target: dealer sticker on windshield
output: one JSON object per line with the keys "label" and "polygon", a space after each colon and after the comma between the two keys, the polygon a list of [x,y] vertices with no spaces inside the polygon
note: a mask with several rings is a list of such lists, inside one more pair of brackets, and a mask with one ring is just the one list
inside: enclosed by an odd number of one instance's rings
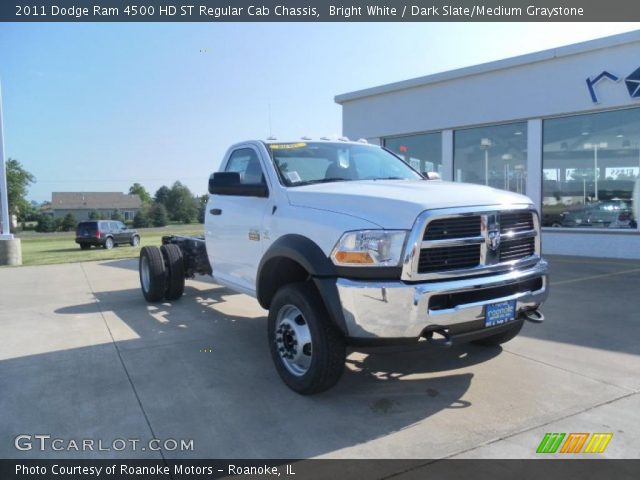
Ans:
{"label": "dealer sticker on windshield", "polygon": [[300,142],[299,143],[283,144],[271,144],[268,146],[272,149],[289,149],[304,148],[306,145],[306,143]]}
{"label": "dealer sticker on windshield", "polygon": [[516,300],[511,300],[487,305],[485,315],[485,327],[490,327],[500,325],[506,323],[515,319],[516,304]]}

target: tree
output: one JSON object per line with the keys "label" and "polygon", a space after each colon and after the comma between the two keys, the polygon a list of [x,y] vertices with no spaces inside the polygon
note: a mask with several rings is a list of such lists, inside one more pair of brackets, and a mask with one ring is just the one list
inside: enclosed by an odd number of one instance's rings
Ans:
{"label": "tree", "polygon": [[198,199],[199,206],[198,211],[198,217],[197,219],[199,223],[204,223],[205,221],[206,212],[206,208],[208,200],[208,195],[201,195]]}
{"label": "tree", "polygon": [[149,213],[146,208],[143,208],[137,211],[135,215],[133,221],[133,226],[136,228],[145,228],[150,226],[150,222]]}
{"label": "tree", "polygon": [[23,222],[37,221],[39,213],[39,208],[31,203],[25,203],[24,207],[20,209],[19,213],[17,215],[18,221]]}
{"label": "tree", "polygon": [[38,232],[50,232],[55,230],[55,226],[53,218],[47,214],[40,214],[35,229]]}
{"label": "tree", "polygon": [[169,196],[170,190],[168,187],[163,185],[156,192],[154,198],[155,202],[160,203],[166,206],[167,200]]}
{"label": "tree", "polygon": [[111,220],[122,221],[122,217],[119,210],[118,211],[117,209],[112,211],[110,217]]}
{"label": "tree", "polygon": [[8,207],[10,215],[20,216],[21,212],[27,211],[29,204],[26,199],[29,185],[35,182],[35,178],[31,173],[24,169],[18,160],[9,158],[6,163],[6,172],[8,196]]}
{"label": "tree", "polygon": [[150,223],[155,227],[162,227],[167,225],[168,221],[168,217],[166,207],[161,203],[156,202],[152,206],[150,210]]}
{"label": "tree", "polygon": [[147,190],[141,184],[136,182],[131,186],[129,190],[129,194],[134,194],[138,195],[141,200],[144,204],[149,204],[151,201],[151,197]]}
{"label": "tree", "polygon": [[176,181],[171,188],[165,204],[171,220],[186,223],[191,223],[196,219],[198,211],[197,205],[193,195],[189,189],[179,181]]}
{"label": "tree", "polygon": [[75,230],[76,226],[77,226],[77,222],[74,216],[70,213],[69,213],[63,218],[62,225],[62,230],[66,232]]}
{"label": "tree", "polygon": [[96,210],[91,210],[88,215],[88,219],[91,220],[100,220],[101,218],[101,217],[100,213]]}

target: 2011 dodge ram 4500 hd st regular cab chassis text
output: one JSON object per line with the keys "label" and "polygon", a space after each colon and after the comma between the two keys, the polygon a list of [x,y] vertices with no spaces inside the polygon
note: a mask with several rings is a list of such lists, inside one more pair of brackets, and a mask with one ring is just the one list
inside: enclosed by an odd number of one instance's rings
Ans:
{"label": "2011 dodge ram 4500 hd st regular cab chassis text", "polygon": [[248,141],[231,146],[221,164],[221,170],[210,177],[204,237],[166,236],[161,247],[143,247],[139,262],[142,293],[149,302],[176,300],[182,296],[185,280],[197,274],[211,274],[219,284],[256,298],[268,312],[268,340],[272,358],[282,380],[293,390],[305,395],[320,392],[335,385],[344,370],[346,347],[416,342],[422,338],[439,345],[473,341],[494,346],[516,337],[525,320],[543,321],[539,308],[548,295],[547,264],[541,257],[539,216],[530,199],[521,195],[480,185],[447,182],[423,176],[391,152],[365,142],[306,140],[302,141]]}

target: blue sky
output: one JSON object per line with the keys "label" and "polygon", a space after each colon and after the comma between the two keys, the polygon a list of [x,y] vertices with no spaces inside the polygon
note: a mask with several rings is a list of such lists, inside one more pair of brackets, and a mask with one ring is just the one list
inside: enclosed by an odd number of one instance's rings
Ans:
{"label": "blue sky", "polygon": [[582,41],[640,28],[639,23],[533,23],[445,23],[367,24],[353,23],[299,24],[293,23],[105,24],[3,24],[0,28],[0,76],[3,96],[6,154],[21,161],[37,178],[28,196],[38,201],[50,200],[52,191],[127,191],[132,182],[140,182],[153,194],[159,186],[181,180],[196,194],[205,193],[208,175],[217,168],[228,145],[239,140],[269,136],[269,115],[272,133],[280,138],[329,135],[341,133],[341,108],[332,100],[336,94]]}

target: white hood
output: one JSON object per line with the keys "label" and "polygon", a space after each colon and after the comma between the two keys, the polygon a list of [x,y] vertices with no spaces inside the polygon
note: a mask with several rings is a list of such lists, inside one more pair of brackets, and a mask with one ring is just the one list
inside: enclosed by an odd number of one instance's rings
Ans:
{"label": "white hood", "polygon": [[418,214],[426,210],[456,207],[523,204],[532,204],[531,200],[525,196],[480,185],[439,181],[417,180],[413,181],[393,180],[369,180],[336,182],[296,187],[287,189],[287,193],[291,205],[341,213],[361,218],[374,223],[385,229],[410,229]]}

